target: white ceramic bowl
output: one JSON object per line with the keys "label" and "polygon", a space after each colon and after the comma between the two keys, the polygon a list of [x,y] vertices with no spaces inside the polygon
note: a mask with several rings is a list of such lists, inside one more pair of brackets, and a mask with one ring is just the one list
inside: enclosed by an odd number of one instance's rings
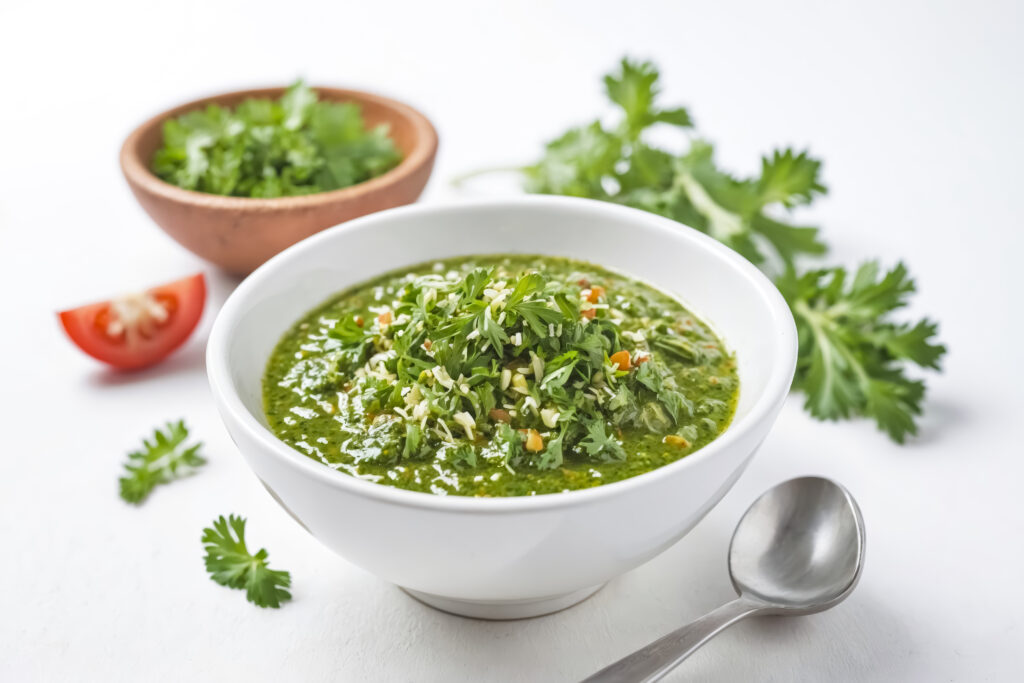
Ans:
{"label": "white ceramic bowl", "polygon": [[[208,343],[207,366],[213,393],[224,423],[249,465],[277,501],[317,539],[353,563],[400,586],[422,601],[447,611],[485,618],[514,618],[544,614],[581,601],[608,580],[654,557],[684,536],[728,491],[768,432],[786,397],[794,371],[797,346],[794,322],[786,304],[769,280],[743,258],[701,233],[650,213],[589,200],[555,197],[527,197],[508,200],[405,207],[360,218],[312,236],[277,255],[242,282],[220,311]],[[418,493],[366,482],[331,469],[280,442],[267,427],[262,408],[261,381],[267,359],[283,333],[306,312],[339,290],[399,267],[451,256],[519,252],[574,257],[630,274],[677,295],[720,333],[739,361],[740,399],[733,424],[718,439],[690,456],[640,476],[591,489],[532,497],[484,499]]]}

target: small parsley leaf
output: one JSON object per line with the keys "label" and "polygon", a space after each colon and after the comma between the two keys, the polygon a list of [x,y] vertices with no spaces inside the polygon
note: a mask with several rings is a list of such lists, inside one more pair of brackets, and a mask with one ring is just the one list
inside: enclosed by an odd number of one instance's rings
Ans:
{"label": "small parsley leaf", "polygon": [[626,460],[626,453],[620,441],[612,434],[608,432],[603,421],[595,419],[585,422],[586,434],[577,445],[594,459],[604,462],[620,462]]}
{"label": "small parsley leaf", "polygon": [[663,110],[655,108],[654,103],[658,93],[657,82],[660,74],[654,64],[648,61],[640,62],[622,59],[619,73],[608,74],[603,78],[608,97],[622,108],[625,115],[624,127],[629,138],[635,138],[642,130],[655,123],[666,123],[682,127],[692,127],[692,122],[686,109],[682,108]]}
{"label": "small parsley leaf", "polygon": [[203,530],[202,541],[206,553],[204,564],[212,580],[219,584],[233,588],[246,590],[246,599],[260,607],[279,608],[282,602],[292,599],[288,589],[291,584],[290,572],[268,568],[268,552],[262,548],[254,555],[248,550],[244,536],[246,519],[235,515],[221,516]]}
{"label": "small parsley leaf", "polygon": [[126,474],[119,479],[120,497],[131,504],[141,504],[157,485],[164,484],[192,473],[207,461],[198,453],[202,443],[185,446],[189,432],[183,420],[167,423],[165,430],[155,429],[152,439],[143,441],[143,448],[128,454],[128,459],[124,466]]}
{"label": "small parsley leaf", "polygon": [[811,202],[816,194],[823,194],[828,191],[818,178],[821,166],[821,162],[809,156],[806,151],[798,153],[789,148],[775,150],[770,157],[762,157],[762,171],[757,183],[757,189],[762,205],[780,203],[787,208]]}

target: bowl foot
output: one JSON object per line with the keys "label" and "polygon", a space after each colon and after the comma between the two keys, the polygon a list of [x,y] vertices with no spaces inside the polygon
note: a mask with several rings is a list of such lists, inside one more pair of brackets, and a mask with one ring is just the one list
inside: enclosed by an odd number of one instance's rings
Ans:
{"label": "bowl foot", "polygon": [[541,616],[560,611],[581,602],[598,591],[604,584],[568,593],[536,599],[478,601],[457,599],[422,592],[402,587],[403,591],[418,601],[441,611],[461,616],[489,620],[514,620]]}

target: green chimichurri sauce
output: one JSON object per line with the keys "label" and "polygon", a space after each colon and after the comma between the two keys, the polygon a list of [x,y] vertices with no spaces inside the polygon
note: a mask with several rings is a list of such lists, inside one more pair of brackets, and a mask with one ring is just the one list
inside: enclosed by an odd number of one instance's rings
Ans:
{"label": "green chimichurri sauce", "polygon": [[265,414],[272,431],[291,447],[344,473],[381,484],[441,495],[510,496],[545,494],[592,487],[641,474],[683,458],[721,435],[732,419],[739,389],[735,359],[709,327],[671,296],[644,283],[588,263],[562,258],[517,255],[466,257],[401,269],[340,293],[309,313],[284,335],[268,361],[263,383]]}

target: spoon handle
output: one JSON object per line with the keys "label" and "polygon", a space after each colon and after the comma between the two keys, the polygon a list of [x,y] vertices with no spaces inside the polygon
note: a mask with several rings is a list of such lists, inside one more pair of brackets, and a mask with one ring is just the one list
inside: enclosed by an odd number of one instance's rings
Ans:
{"label": "spoon handle", "polygon": [[588,677],[581,683],[646,683],[659,680],[666,674],[714,636],[727,627],[746,617],[759,611],[762,606],[740,597],[716,609],[702,617],[670,633]]}

